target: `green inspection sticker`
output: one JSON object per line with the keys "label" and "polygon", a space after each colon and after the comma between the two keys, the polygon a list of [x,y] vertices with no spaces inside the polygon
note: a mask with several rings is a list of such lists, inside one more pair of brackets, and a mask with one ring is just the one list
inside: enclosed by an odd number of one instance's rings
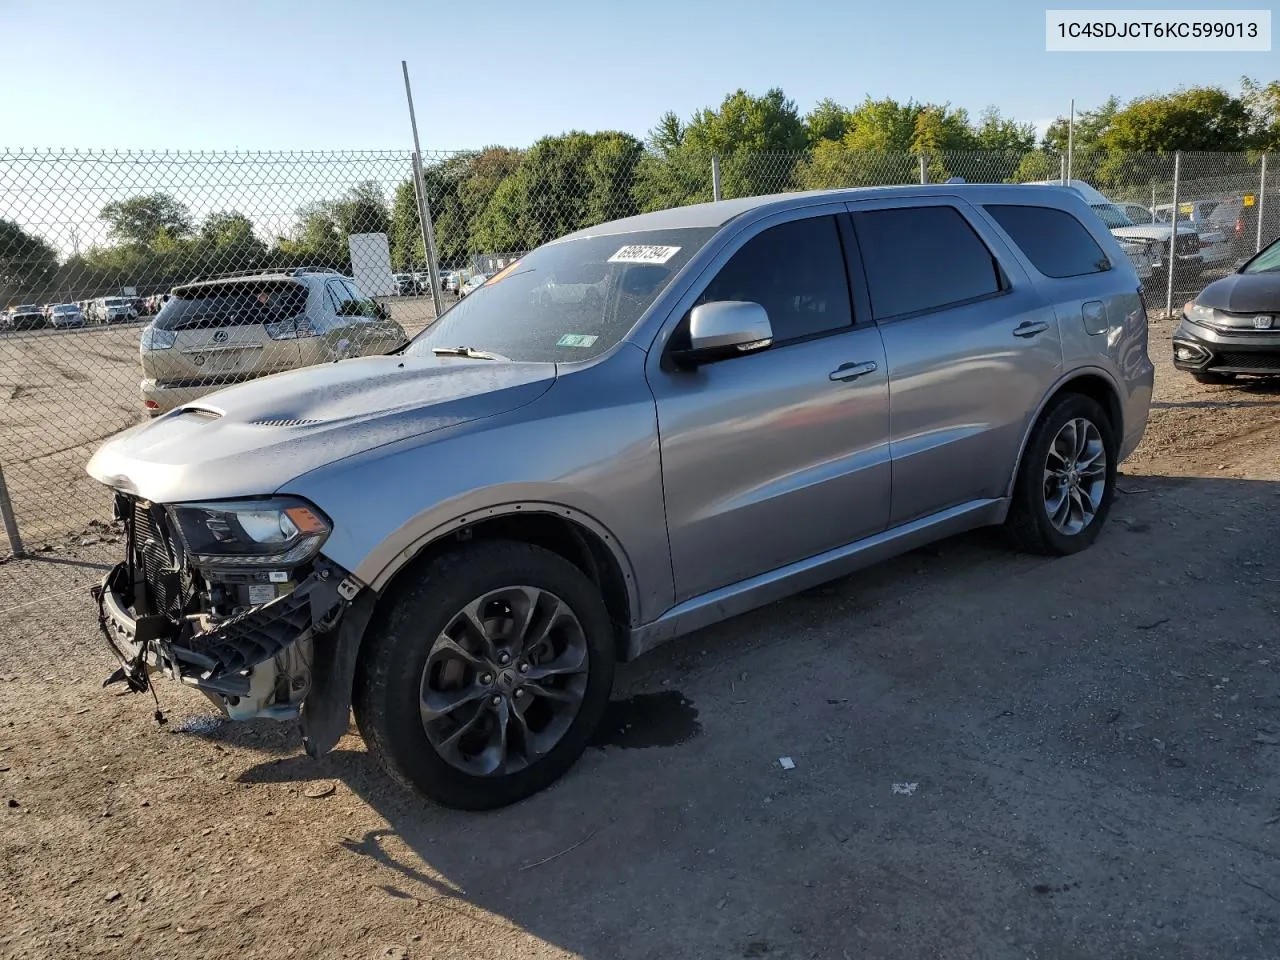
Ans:
{"label": "green inspection sticker", "polygon": [[589,348],[597,341],[598,337],[594,335],[567,334],[558,339],[557,346],[562,347],[570,347]]}

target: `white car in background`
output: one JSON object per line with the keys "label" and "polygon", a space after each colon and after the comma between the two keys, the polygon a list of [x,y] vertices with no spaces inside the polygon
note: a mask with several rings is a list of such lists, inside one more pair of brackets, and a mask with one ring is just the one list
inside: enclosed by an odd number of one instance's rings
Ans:
{"label": "white car in background", "polygon": [[[1230,260],[1230,248],[1229,239],[1219,224],[1209,218],[1218,205],[1218,201],[1204,200],[1192,200],[1178,203],[1177,220],[1179,224],[1190,224],[1196,231],[1200,240],[1200,251],[1202,262],[1206,265],[1216,265]],[[1173,204],[1160,204],[1151,211],[1157,223],[1168,224],[1172,216]]]}
{"label": "white car in background", "polygon": [[489,278],[482,273],[476,273],[469,277],[458,289],[458,294],[460,298],[466,296],[486,283]]}
{"label": "white car in background", "polygon": [[1135,270],[1139,279],[1145,283],[1150,280],[1163,263],[1162,252],[1159,245],[1146,241],[1128,240],[1117,237],[1117,241],[1128,257]]}

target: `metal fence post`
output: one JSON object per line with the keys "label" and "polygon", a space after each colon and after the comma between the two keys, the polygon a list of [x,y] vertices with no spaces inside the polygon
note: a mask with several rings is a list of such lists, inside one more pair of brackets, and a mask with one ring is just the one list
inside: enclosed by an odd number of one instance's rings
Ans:
{"label": "metal fence post", "polygon": [[721,171],[719,158],[717,154],[713,154],[711,158],[712,166],[712,178],[713,200],[718,201],[722,200]]}
{"label": "metal fence post", "polygon": [[25,556],[25,551],[20,535],[15,515],[13,511],[2,467],[0,467],[0,512],[9,542],[13,558]]}
{"label": "metal fence post", "polygon": [[919,156],[919,181],[921,185],[928,184],[927,159],[925,153],[922,152]]}
{"label": "metal fence post", "polygon": [[1064,185],[1068,185],[1072,177],[1073,171],[1074,125],[1075,114],[1074,107],[1074,98],[1072,98],[1070,104],[1070,117],[1068,131],[1068,139],[1066,159],[1066,173],[1064,179]]}
{"label": "metal fence post", "polygon": [[1264,233],[1263,228],[1263,222],[1265,206],[1265,196],[1267,172],[1267,153],[1263,152],[1261,161],[1260,185],[1257,206],[1257,221],[1255,247],[1255,253],[1261,250]]}
{"label": "metal fence post", "polygon": [[431,285],[435,317],[439,317],[443,311],[439,272],[436,254],[434,230],[430,214],[429,200],[426,194],[418,132],[407,65],[407,61],[402,60],[402,68],[414,143],[414,153],[413,162],[416,196],[424,245],[424,253],[427,259],[428,274]]}
{"label": "metal fence post", "polygon": [[1062,154],[1060,157],[1060,173],[1061,185],[1066,186],[1067,184],[1067,161],[1066,154]]}
{"label": "metal fence post", "polygon": [[1167,268],[1166,316],[1173,316],[1173,298],[1175,263],[1176,231],[1178,220],[1179,188],[1181,151],[1176,151],[1175,156],[1174,171],[1172,189],[1172,202],[1170,226],[1170,235]]}

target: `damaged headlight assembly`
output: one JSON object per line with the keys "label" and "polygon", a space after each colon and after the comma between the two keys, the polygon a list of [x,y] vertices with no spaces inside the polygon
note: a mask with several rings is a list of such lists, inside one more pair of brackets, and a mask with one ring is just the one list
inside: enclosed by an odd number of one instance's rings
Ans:
{"label": "damaged headlight assembly", "polygon": [[291,497],[266,500],[180,504],[168,508],[171,517],[182,538],[190,563],[197,568],[243,567],[294,567],[309,561],[317,555],[332,529],[330,522],[312,506]]}
{"label": "damaged headlight assembly", "polygon": [[135,690],[147,689],[147,663],[212,695],[233,718],[294,715],[311,685],[312,639],[334,629],[361,585],[319,552],[333,529],[330,520],[314,506],[293,496],[158,505],[119,495],[116,514],[126,523],[127,555],[96,590],[102,628],[122,665],[109,681],[122,680]]}

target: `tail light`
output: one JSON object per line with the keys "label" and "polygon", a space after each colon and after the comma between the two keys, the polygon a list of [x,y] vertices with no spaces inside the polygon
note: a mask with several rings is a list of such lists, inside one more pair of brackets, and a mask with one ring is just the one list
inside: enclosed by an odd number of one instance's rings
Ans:
{"label": "tail light", "polygon": [[310,338],[318,335],[318,332],[305,314],[294,318],[269,322],[263,325],[269,337],[277,340]]}
{"label": "tail light", "polygon": [[1238,235],[1242,235],[1244,231],[1244,221],[1242,216],[1236,220],[1235,225],[1235,233]]}

